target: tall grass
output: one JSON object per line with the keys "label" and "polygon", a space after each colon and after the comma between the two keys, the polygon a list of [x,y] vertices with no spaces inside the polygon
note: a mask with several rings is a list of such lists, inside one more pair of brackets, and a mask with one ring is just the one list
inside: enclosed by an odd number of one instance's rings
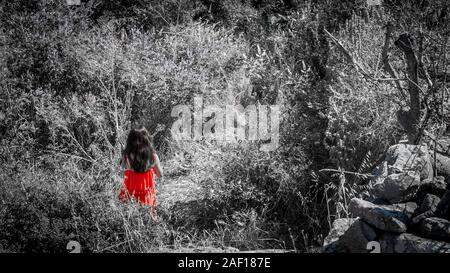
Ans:
{"label": "tall grass", "polygon": [[[111,11],[122,1],[95,1],[98,5],[69,9],[57,1],[21,1],[1,3],[0,48],[0,205],[0,250],[18,252],[65,252],[68,240],[78,240],[85,252],[218,251],[227,251],[272,248],[312,251],[320,245],[333,219],[346,216],[348,198],[364,194],[367,180],[365,175],[388,146],[400,137],[393,114],[403,101],[389,81],[371,81],[361,75],[331,42],[326,56],[312,45],[318,42],[318,26],[322,24],[335,30],[333,34],[367,72],[381,78],[385,76],[379,64],[384,34],[384,17],[358,17],[344,10],[344,18],[331,18],[340,12],[332,8],[329,14],[315,10],[320,6],[307,3],[294,8],[265,3],[255,7],[252,3],[239,1],[213,1],[210,8],[196,1],[143,1],[144,5],[131,5],[118,12]],[[281,112],[280,147],[271,153],[260,151],[260,142],[222,143],[208,140],[176,142],[169,133],[174,120],[171,116],[172,107],[183,103],[192,108],[194,96],[201,96],[205,105],[250,104],[279,104]],[[152,221],[148,208],[119,202],[117,196],[123,182],[123,174],[118,164],[128,130],[136,123],[145,125],[153,135],[158,153],[162,159],[165,177],[157,181],[159,222]],[[312,56],[326,60],[326,77],[318,80],[312,64]],[[399,71],[402,67],[400,53],[392,50],[391,62]],[[356,1],[351,10],[359,9],[361,1]],[[203,23],[192,21],[198,14],[202,19]],[[333,173],[319,172],[323,168],[332,169]]]}

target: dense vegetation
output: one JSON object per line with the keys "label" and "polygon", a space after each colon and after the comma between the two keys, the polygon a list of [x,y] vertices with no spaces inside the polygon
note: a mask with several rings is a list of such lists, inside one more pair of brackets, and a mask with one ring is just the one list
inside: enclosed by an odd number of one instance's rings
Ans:
{"label": "dense vegetation", "polygon": [[[80,6],[69,6],[62,0],[17,0],[0,2],[0,250],[24,252],[64,252],[68,240],[78,240],[86,252],[128,252],[176,250],[197,247],[236,247],[240,249],[281,248],[311,251],[320,246],[332,220],[346,214],[348,199],[362,194],[370,184],[367,175],[380,159],[388,146],[404,138],[411,142],[427,141],[427,137],[445,135],[449,117],[448,91],[449,1],[384,1],[383,6],[369,6],[362,0],[321,0],[317,1],[195,0],[84,0]],[[281,106],[280,147],[272,152],[259,151],[259,142],[219,143],[209,141],[177,142],[172,139],[170,129],[174,121],[170,111],[177,104],[192,105],[193,96],[202,96],[206,104],[277,104]],[[152,132],[166,175],[157,185],[175,185],[160,189],[160,222],[154,224],[147,210],[122,203],[116,198],[123,179],[118,164],[128,128],[137,123],[144,125]],[[196,197],[185,201],[176,192],[177,185],[186,181],[197,188]],[[416,70],[411,72],[408,50],[401,41],[411,42],[417,61]],[[175,188],[172,195],[163,192]]]}

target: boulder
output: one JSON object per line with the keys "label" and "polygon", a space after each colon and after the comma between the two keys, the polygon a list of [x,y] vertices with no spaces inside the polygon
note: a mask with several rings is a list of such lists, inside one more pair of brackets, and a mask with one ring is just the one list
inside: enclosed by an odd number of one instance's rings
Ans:
{"label": "boulder", "polygon": [[406,232],[409,219],[417,208],[417,204],[411,202],[403,204],[387,205],[376,205],[370,202],[358,198],[354,198],[350,201],[349,210],[352,215],[359,217],[369,224],[381,230],[399,233]]}
{"label": "boulder", "polygon": [[441,199],[440,198],[436,196],[431,194],[427,194],[421,204],[421,205],[418,210],[418,213],[423,213],[429,211],[435,212]]}
{"label": "boulder", "polygon": [[390,174],[382,180],[378,181],[373,185],[372,194],[377,198],[385,199],[390,203],[396,203],[406,201],[412,199],[417,191],[420,184],[420,175],[413,172],[407,172],[405,173]]}
{"label": "boulder", "polygon": [[445,219],[450,220],[450,190],[447,190],[445,194],[442,197],[437,207],[435,215],[438,217],[444,218]]}
{"label": "boulder", "polygon": [[373,177],[372,180],[374,184],[378,183],[385,179],[389,174],[388,172],[388,168],[387,161],[382,161],[379,165],[374,168],[372,172]]}
{"label": "boulder", "polygon": [[380,235],[378,240],[380,244],[381,253],[450,253],[450,244],[445,242],[429,239],[423,238],[410,233],[394,234],[396,233],[384,233]]}
{"label": "boulder", "polygon": [[381,206],[390,210],[395,210],[399,211],[403,213],[409,218],[411,218],[416,212],[418,208],[418,207],[417,203],[412,202],[409,202],[405,203],[396,204],[388,205],[383,205]]}
{"label": "boulder", "polygon": [[342,218],[334,220],[330,231],[328,235],[324,240],[323,247],[323,251],[326,252],[340,252],[340,246],[338,241],[341,236],[345,233],[356,220],[358,218]]}
{"label": "boulder", "polygon": [[421,222],[420,227],[420,231],[422,235],[428,238],[437,239],[439,240],[450,241],[450,221],[449,221],[445,219],[434,217],[430,217],[432,218],[427,218],[422,221]]}
{"label": "boulder", "polygon": [[440,197],[442,197],[445,192],[446,192],[447,186],[447,182],[446,182],[444,177],[442,176],[437,176],[432,179],[426,179],[421,181],[420,184],[418,191],[417,191],[415,199],[421,204],[424,198],[427,194],[431,194]]}
{"label": "boulder", "polygon": [[[443,137],[437,141],[436,146],[436,151],[442,154],[450,156],[450,137]],[[431,153],[433,152],[434,148],[435,147],[431,147],[430,152]],[[434,145],[434,142],[431,142],[432,145]]]}
{"label": "boulder", "polygon": [[353,253],[367,253],[367,244],[371,241],[375,240],[377,235],[374,229],[370,226],[360,219],[353,222],[346,232],[341,236],[339,240],[339,244],[348,252]]}
{"label": "boulder", "polygon": [[446,156],[439,153],[437,153],[436,156],[436,170],[439,175],[442,175],[447,177],[450,176],[450,156]]}
{"label": "boulder", "polygon": [[433,217],[435,213],[431,210],[424,212],[418,215],[413,218],[412,217],[411,223],[414,227],[415,226],[419,225],[422,221],[426,219],[426,218]]}
{"label": "boulder", "polygon": [[398,236],[391,238],[391,243],[394,247],[394,253],[450,253],[450,244],[448,243],[424,238],[408,233],[403,233]]}
{"label": "boulder", "polygon": [[399,234],[397,233],[384,232],[379,236],[378,241],[380,244],[380,252],[383,253],[394,253],[395,246],[396,240],[399,236]]}
{"label": "boulder", "polygon": [[427,218],[432,217],[434,216],[437,210],[438,206],[440,202],[440,198],[436,196],[431,194],[427,194],[423,199],[421,205],[416,211],[417,216],[414,217],[411,222],[413,226],[418,226],[421,222]]}
{"label": "boulder", "polygon": [[427,147],[423,145],[396,144],[390,147],[386,154],[386,159],[388,167],[388,172],[389,174],[410,172],[411,171],[419,174],[421,180],[433,177],[433,170],[432,166],[429,152]]}
{"label": "boulder", "polygon": [[388,175],[388,166],[387,161],[384,160],[383,162],[376,167],[374,169],[372,172],[373,175],[377,177],[384,177]]}

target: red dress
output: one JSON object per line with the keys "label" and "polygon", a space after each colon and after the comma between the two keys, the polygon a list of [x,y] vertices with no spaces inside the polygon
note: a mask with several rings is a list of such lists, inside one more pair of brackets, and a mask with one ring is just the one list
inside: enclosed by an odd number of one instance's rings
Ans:
{"label": "red dress", "polygon": [[119,195],[119,199],[125,202],[130,200],[131,196],[136,200],[134,201],[144,204],[149,204],[153,207],[157,206],[156,205],[156,191],[155,187],[154,178],[153,168],[150,168],[147,172],[141,173],[130,170],[129,169],[125,170],[124,187],[121,191]]}

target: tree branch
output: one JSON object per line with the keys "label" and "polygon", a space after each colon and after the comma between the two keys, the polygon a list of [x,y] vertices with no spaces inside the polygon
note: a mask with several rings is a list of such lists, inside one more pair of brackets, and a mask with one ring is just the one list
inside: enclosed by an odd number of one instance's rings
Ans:
{"label": "tree branch", "polygon": [[[382,59],[383,69],[394,79],[398,79],[398,75],[389,62],[388,55],[391,37],[392,35],[393,27],[392,23],[389,22],[386,26],[385,42],[383,48],[382,55]],[[406,99],[406,96],[399,80],[394,80],[395,84],[397,88],[400,92],[402,96],[402,97]]]}
{"label": "tree branch", "polygon": [[430,90],[433,86],[433,83],[427,70],[424,65],[423,58],[423,52],[424,50],[423,45],[423,41],[424,37],[422,32],[420,32],[419,43],[418,59],[418,63],[420,71],[420,75],[425,79]]}
{"label": "tree branch", "polygon": [[418,85],[418,61],[415,53],[414,53],[412,41],[409,35],[403,33],[394,43],[399,49],[403,51],[405,58],[407,66],[407,70],[408,78],[409,103],[410,109],[407,111],[400,110],[397,114],[398,119],[403,128],[407,131],[408,137],[409,142],[413,144],[417,141],[419,129],[420,115],[420,88]]}

